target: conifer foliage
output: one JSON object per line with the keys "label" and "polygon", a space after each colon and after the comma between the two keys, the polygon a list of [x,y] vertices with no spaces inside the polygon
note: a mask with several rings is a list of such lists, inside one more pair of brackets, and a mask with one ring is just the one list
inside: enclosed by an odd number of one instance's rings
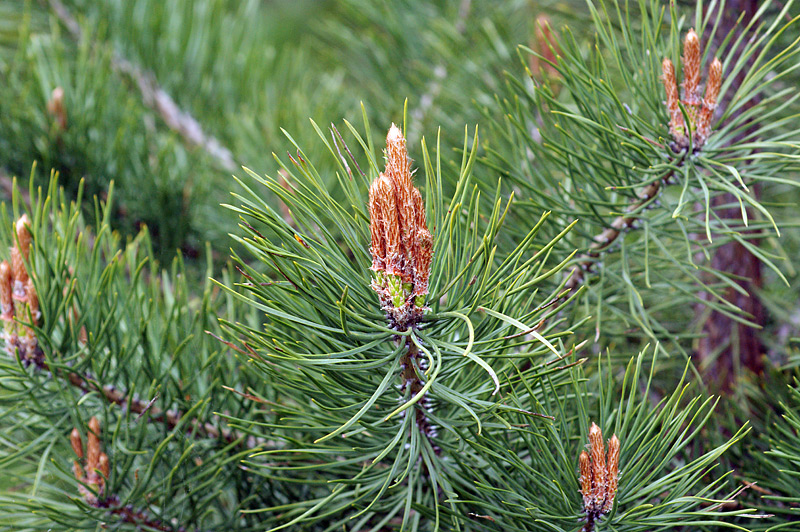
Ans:
{"label": "conifer foliage", "polygon": [[[796,309],[800,157],[797,10],[792,2],[767,2],[731,22],[723,4],[598,1],[554,5],[546,15],[514,1],[452,6],[430,0],[310,7],[324,20],[303,30],[313,46],[283,49],[263,65],[257,58],[268,41],[258,23],[269,19],[269,3],[177,0],[172,10],[152,0],[27,2],[23,10],[0,0],[0,12],[17,16],[14,38],[0,39],[0,95],[18,98],[17,109],[0,97],[0,149],[0,182],[11,194],[0,210],[0,285],[0,531],[78,530],[387,532],[392,531],[647,532],[661,530],[795,530],[799,519],[800,395]],[[311,114],[312,96],[296,90],[277,111],[271,100],[285,82],[320,90],[319,104],[338,114],[355,93],[375,97],[360,106],[360,119],[296,125]],[[187,250],[208,224],[205,265],[170,256],[130,214],[155,222],[158,243],[173,242]],[[231,198],[204,221],[186,205],[203,190],[231,190]],[[720,343],[713,316],[731,320],[743,336],[771,329],[749,345],[770,347],[753,358],[736,335]],[[64,171],[44,179],[35,164],[26,190],[6,175],[37,158]],[[753,260],[758,273],[744,274],[718,259],[732,244]],[[401,111],[393,86],[420,96]],[[735,303],[756,298],[767,317]],[[228,226],[231,250],[212,249]],[[160,210],[136,191],[159,191]],[[277,139],[277,118],[297,128]],[[216,102],[208,113],[189,88]],[[183,57],[193,70],[184,77],[173,63]],[[269,159],[253,138],[282,153]],[[459,91],[452,82],[486,76]],[[212,55],[237,51],[232,65]],[[371,50],[355,37],[376,34]],[[119,178],[122,202],[116,206],[114,174]],[[449,128],[429,130],[438,116]],[[482,125],[459,128],[478,115]],[[520,43],[518,61],[507,52]]]}

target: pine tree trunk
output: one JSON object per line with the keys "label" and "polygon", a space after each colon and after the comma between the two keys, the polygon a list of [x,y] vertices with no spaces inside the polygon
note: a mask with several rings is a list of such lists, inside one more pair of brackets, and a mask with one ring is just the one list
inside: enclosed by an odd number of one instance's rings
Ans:
{"label": "pine tree trunk", "polygon": [[[705,318],[702,329],[704,335],[698,342],[695,353],[698,361],[706,367],[706,374],[712,387],[729,391],[734,387],[737,376],[743,368],[759,374],[763,369],[762,356],[764,352],[758,329],[740,323],[721,313],[712,310],[709,314],[705,305],[697,305],[697,316]],[[750,321],[760,326],[764,326],[766,316],[765,309],[757,294],[762,284],[761,264],[758,258],[737,242],[730,242],[715,249],[711,264],[714,269],[738,278],[735,282],[747,292],[747,297],[729,287],[725,292],[725,298],[744,312]],[[735,27],[738,16],[744,11],[744,17],[738,28],[745,27],[758,8],[759,0],[729,0],[724,7],[722,26],[724,30],[716,33],[722,37]],[[714,211],[723,219],[735,219],[741,217],[740,209],[726,208]],[[732,194],[725,194],[714,199],[713,206],[718,207],[737,203]],[[739,112],[743,112],[758,101],[757,95]],[[758,190],[754,184],[751,189],[757,196]],[[706,301],[709,296],[705,291],[702,296]],[[728,103],[733,90],[728,95]],[[747,215],[752,219],[752,212]],[[744,78],[743,72],[739,77]]]}

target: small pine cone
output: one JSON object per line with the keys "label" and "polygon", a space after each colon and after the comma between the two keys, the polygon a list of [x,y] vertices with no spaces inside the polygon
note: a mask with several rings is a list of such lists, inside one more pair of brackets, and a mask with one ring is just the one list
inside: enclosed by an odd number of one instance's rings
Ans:
{"label": "small pine cone", "polygon": [[12,271],[11,267],[7,261],[3,261],[0,265],[0,306],[2,306],[2,317],[7,320],[12,318],[14,314],[13,295],[13,286]]}
{"label": "small pine cone", "polygon": [[34,287],[33,280],[29,278],[27,283],[26,290],[26,294],[28,303],[30,310],[31,316],[31,320],[34,325],[37,324],[39,315],[40,315],[39,308],[39,302],[37,294]]}
{"label": "small pine cone", "polygon": [[607,466],[608,470],[607,483],[608,481],[604,507],[602,512],[607,513],[612,509],[618,485],[619,465],[620,442],[616,435],[613,435],[608,444]]}
{"label": "small pine cone", "polygon": [[15,246],[10,249],[12,274],[14,281],[14,295],[16,299],[24,300],[24,288],[29,277],[24,261],[23,256],[18,247]]}
{"label": "small pine cone", "polygon": [[100,422],[94,415],[90,420],[88,426],[89,430],[87,436],[87,449],[86,453],[87,465],[86,464],[87,475],[91,475],[91,471],[97,469],[101,453],[100,430]]}
{"label": "small pine cone", "polygon": [[709,68],[708,79],[706,85],[706,93],[702,103],[702,107],[698,118],[697,135],[702,143],[711,135],[711,122],[718,98],[722,80],[722,65],[719,59],[715,57]]}
{"label": "small pine cone", "polygon": [[77,428],[73,428],[73,429],[70,435],[70,441],[72,448],[78,459],[83,459],[84,456],[82,439],[80,433]]}
{"label": "small pine cone", "polygon": [[700,40],[692,27],[687,34],[684,41],[683,69],[684,75],[683,85],[684,91],[684,100],[687,105],[694,106],[699,106],[701,102],[698,93],[698,87],[700,82],[701,64]]}
{"label": "small pine cone", "polygon": [[684,119],[679,104],[679,98],[674,66],[671,60],[665,58],[662,63],[662,79],[665,87],[667,107],[670,115],[670,132],[674,140],[680,143],[685,139],[685,134]]}
{"label": "small pine cone", "polygon": [[579,457],[580,474],[579,481],[581,486],[580,490],[583,496],[584,508],[588,511],[592,505],[592,469],[589,455],[586,451],[582,451]]}
{"label": "small pine cone", "polygon": [[593,507],[595,510],[601,508],[604,504],[606,492],[607,473],[605,448],[601,429],[593,422],[589,430],[590,451],[590,455],[593,473],[592,491]]}
{"label": "small pine cone", "polygon": [[17,221],[15,226],[17,238],[17,244],[26,262],[29,258],[30,247],[31,241],[31,236],[29,230],[30,220],[27,214],[23,214]]}

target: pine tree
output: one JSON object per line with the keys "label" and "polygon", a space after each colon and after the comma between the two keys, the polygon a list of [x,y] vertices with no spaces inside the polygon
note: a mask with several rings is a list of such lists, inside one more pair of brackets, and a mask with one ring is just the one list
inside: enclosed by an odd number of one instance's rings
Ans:
{"label": "pine tree", "polygon": [[[800,517],[798,476],[800,420],[796,253],[798,245],[797,7],[791,2],[625,3],[614,0],[536,6],[528,2],[347,2],[279,7],[254,1],[0,2],[9,24],[0,28],[0,182],[10,191],[0,221],[0,301],[4,358],[0,364],[0,530],[117,530],[510,531],[794,530]],[[30,171],[27,188],[8,176]]]}

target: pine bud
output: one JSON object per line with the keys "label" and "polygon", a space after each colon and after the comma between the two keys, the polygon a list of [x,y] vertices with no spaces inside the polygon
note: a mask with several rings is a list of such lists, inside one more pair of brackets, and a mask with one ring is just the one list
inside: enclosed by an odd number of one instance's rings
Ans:
{"label": "pine bud", "polygon": [[666,101],[668,110],[670,115],[670,132],[674,139],[680,143],[685,137],[684,119],[679,104],[679,96],[675,74],[675,69],[671,60],[665,58],[662,63],[662,79],[665,87],[667,99]]}
{"label": "pine bud", "polygon": [[83,444],[82,439],[80,433],[77,428],[73,428],[73,429],[70,435],[70,440],[72,448],[74,452],[79,459],[83,459],[84,455],[83,450]]}
{"label": "pine bud", "polygon": [[32,279],[28,279],[26,290],[26,294],[31,316],[31,320],[33,324],[36,324],[38,319],[39,313],[39,302],[37,294]]}
{"label": "pine bud", "polygon": [[607,480],[608,484],[606,490],[605,503],[603,507],[603,512],[608,513],[612,508],[618,485],[619,464],[620,442],[616,435],[613,435],[608,444],[607,469]]}
{"label": "pine bud", "polygon": [[698,93],[698,88],[700,80],[701,64],[700,42],[696,33],[692,27],[687,34],[684,41],[683,69],[684,77],[683,83],[684,93],[684,100],[687,105],[692,106],[696,106],[701,104]]}
{"label": "pine bud", "polygon": [[552,65],[557,62],[557,58],[556,54],[560,53],[558,46],[553,34],[549,17],[545,15],[540,15],[536,18],[535,27],[535,37],[530,46],[537,54],[531,54],[530,63],[531,73],[534,79],[538,79],[545,73],[550,76],[557,77],[560,75],[557,69]]}
{"label": "pine bud", "polygon": [[17,221],[15,226],[18,244],[18,246],[25,260],[28,260],[31,240],[31,236],[29,230],[30,220],[27,214],[23,214]]}
{"label": "pine bud", "polygon": [[605,448],[601,429],[593,422],[589,431],[589,452],[582,451],[579,458],[580,466],[580,478],[581,492],[583,496],[584,510],[587,516],[588,522],[592,522],[612,509],[618,485],[620,442],[615,434],[609,441],[607,455]]}
{"label": "pine bud", "polygon": [[18,247],[15,246],[10,249],[12,274],[14,281],[14,296],[18,299],[24,299],[24,288],[28,279],[28,273],[24,263],[23,256]]}
{"label": "pine bud", "polygon": [[87,434],[87,451],[86,455],[87,461],[86,469],[88,474],[89,474],[98,467],[100,455],[101,455],[100,428],[99,420],[93,416],[90,420],[88,426],[89,430]]}
{"label": "pine bud", "polygon": [[662,63],[663,79],[667,95],[666,103],[670,116],[670,132],[678,147],[689,148],[688,132],[692,132],[694,149],[700,149],[711,134],[711,121],[721,86],[722,65],[718,58],[715,58],[709,68],[705,99],[699,97],[701,58],[699,38],[694,30],[690,29],[684,40],[683,63],[683,103],[688,122],[683,118],[679,104],[674,65],[669,59],[664,59]]}
{"label": "pine bud", "polygon": [[585,508],[592,506],[592,472],[591,463],[589,455],[586,451],[582,451],[579,457],[580,473],[579,481],[581,486],[581,491],[583,498]]}
{"label": "pine bud", "polygon": [[697,133],[698,137],[704,141],[708,138],[711,132],[711,121],[716,106],[717,100],[721,86],[722,76],[722,65],[719,59],[715,57],[709,68],[705,97],[703,100],[701,109],[698,120]]}
{"label": "pine bud", "polygon": [[370,250],[373,260],[371,269],[377,273],[371,287],[378,293],[383,308],[394,325],[403,328],[418,321],[421,316],[424,297],[427,293],[433,252],[433,240],[427,226],[424,202],[418,189],[414,187],[406,145],[406,141],[398,127],[393,124],[387,135],[386,162],[385,171],[371,184],[369,192],[370,232],[371,239]]}
{"label": "pine bud", "polygon": [[101,487],[104,484],[110,473],[110,467],[108,457],[105,452],[101,452],[98,460],[98,464],[97,468],[102,476],[100,479],[100,483]]}
{"label": "pine bud", "polygon": [[590,448],[593,476],[592,494],[593,498],[593,503],[595,507],[602,507],[604,503],[606,487],[607,473],[605,450],[603,439],[602,431],[596,424],[592,423],[589,433]]}
{"label": "pine bud", "polygon": [[2,307],[2,317],[5,319],[11,319],[14,314],[14,309],[12,297],[13,291],[12,269],[7,261],[3,261],[0,265],[0,304]]}

